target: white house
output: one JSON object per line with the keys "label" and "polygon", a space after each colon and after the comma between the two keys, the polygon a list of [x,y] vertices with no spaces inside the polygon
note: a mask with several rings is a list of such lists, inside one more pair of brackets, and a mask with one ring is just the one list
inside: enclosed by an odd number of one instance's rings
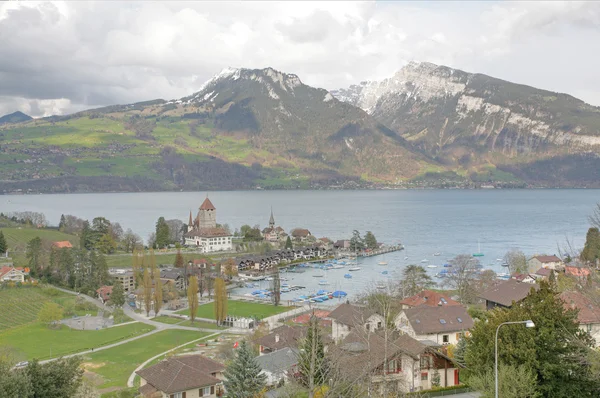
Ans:
{"label": "white house", "polygon": [[4,266],[0,268],[0,282],[15,282],[15,283],[19,282],[23,283],[25,279],[26,274],[24,269],[20,267],[16,268],[13,266]]}
{"label": "white house", "polygon": [[354,329],[359,328],[368,331],[375,331],[382,328],[384,325],[385,320],[381,315],[370,309],[353,305],[351,304],[345,303],[340,305],[327,316],[332,322],[332,337],[334,341],[339,341],[343,339]]}
{"label": "white house", "polygon": [[418,340],[425,340],[432,341],[441,345],[456,344],[462,335],[466,333],[474,324],[473,320],[467,312],[465,308],[461,306],[435,307],[427,306],[420,306],[408,309],[403,309],[396,317],[394,321],[396,329]]}
{"label": "white house", "polygon": [[596,341],[596,346],[600,346],[600,307],[579,292],[563,292],[560,296],[564,303],[565,308],[570,309],[578,309],[578,320],[580,329],[586,331]]}
{"label": "white house", "polygon": [[205,253],[221,251],[229,251],[233,249],[232,239],[233,235],[223,228],[217,226],[216,219],[216,209],[207,197],[200,207],[197,217],[193,220],[191,212],[189,218],[188,231],[184,236],[186,246],[195,246]]}
{"label": "white house", "polygon": [[564,269],[564,264],[561,259],[554,255],[549,256],[547,255],[539,255],[531,258],[527,261],[528,271],[530,273],[534,273],[541,268],[546,268],[557,271]]}
{"label": "white house", "polygon": [[286,382],[290,376],[294,376],[298,371],[297,367],[298,361],[298,349],[287,347],[258,357],[255,360],[262,370],[261,372],[267,376],[267,386],[275,386],[283,381]]}

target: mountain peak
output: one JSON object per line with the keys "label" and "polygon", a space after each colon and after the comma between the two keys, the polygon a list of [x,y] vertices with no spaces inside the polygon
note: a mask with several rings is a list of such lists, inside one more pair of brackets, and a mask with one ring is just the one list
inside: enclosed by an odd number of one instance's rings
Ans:
{"label": "mountain peak", "polygon": [[1,117],[0,118],[0,125],[5,124],[14,123],[18,123],[28,121],[33,119],[32,117],[20,111],[17,111],[10,114],[5,115]]}

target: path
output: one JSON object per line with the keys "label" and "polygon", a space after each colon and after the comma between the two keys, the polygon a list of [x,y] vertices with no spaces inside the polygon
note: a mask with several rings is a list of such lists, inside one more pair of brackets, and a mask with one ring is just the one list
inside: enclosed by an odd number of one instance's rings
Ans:
{"label": "path", "polygon": [[167,354],[168,353],[195,342],[210,338],[220,334],[219,332],[206,336],[202,337],[198,339],[190,341],[186,343],[173,348],[152,357],[147,360],[138,366],[131,374],[128,379],[127,383],[127,387],[134,387],[134,381],[136,374],[136,372],[144,368],[147,364],[155,359]]}

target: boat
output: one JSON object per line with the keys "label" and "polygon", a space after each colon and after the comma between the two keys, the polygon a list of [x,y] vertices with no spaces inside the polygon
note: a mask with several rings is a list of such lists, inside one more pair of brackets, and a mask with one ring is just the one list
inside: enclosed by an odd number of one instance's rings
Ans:
{"label": "boat", "polygon": [[268,281],[273,281],[273,277],[266,277],[265,280]]}
{"label": "boat", "polygon": [[330,283],[326,280],[322,280],[317,284],[322,285],[329,285]]}
{"label": "boat", "polygon": [[343,291],[341,291],[337,290],[339,291],[334,291],[331,296],[333,297],[331,298],[339,298],[347,296],[347,293]]}
{"label": "boat", "polygon": [[408,260],[410,258],[407,256],[405,256],[404,260]]}
{"label": "boat", "polygon": [[474,255],[471,256],[476,257],[482,257],[485,255],[481,252],[480,243],[478,239],[478,252],[472,254]]}
{"label": "boat", "polygon": [[326,276],[323,274],[316,274],[312,276],[315,277],[319,277],[320,278]]}
{"label": "boat", "polygon": [[348,271],[358,271],[362,269],[359,267],[353,267],[348,269],[350,270]]}
{"label": "boat", "polygon": [[496,260],[497,262],[501,262],[504,260],[500,258],[497,258]]}
{"label": "boat", "polygon": [[386,270],[384,271],[382,271],[381,274],[383,275],[387,275],[388,273],[388,271]]}
{"label": "boat", "polygon": [[452,267],[452,264],[446,263],[442,266],[445,267]]}
{"label": "boat", "polygon": [[433,265],[431,264],[426,267],[430,268],[437,268],[437,265]]}
{"label": "boat", "polygon": [[506,262],[504,262],[500,265],[503,267],[509,267],[509,264]]}
{"label": "boat", "polygon": [[345,273],[344,278],[349,279],[353,278],[352,277],[352,275],[350,274],[346,274]]}
{"label": "boat", "polygon": [[341,269],[345,267],[342,265],[334,265],[328,268],[333,269]]}
{"label": "boat", "polygon": [[247,279],[254,281],[258,281],[265,280],[265,276],[251,276]]}
{"label": "boat", "polygon": [[421,259],[421,263],[426,263],[429,261],[427,259],[423,259],[422,261]]}
{"label": "boat", "polygon": [[435,255],[433,256],[439,256],[442,254],[438,252],[437,252],[433,254]]}
{"label": "boat", "polygon": [[379,265],[387,265],[388,263],[384,261],[382,261],[377,264]]}
{"label": "boat", "polygon": [[378,289],[384,289],[387,287],[383,284],[377,284],[376,287]]}

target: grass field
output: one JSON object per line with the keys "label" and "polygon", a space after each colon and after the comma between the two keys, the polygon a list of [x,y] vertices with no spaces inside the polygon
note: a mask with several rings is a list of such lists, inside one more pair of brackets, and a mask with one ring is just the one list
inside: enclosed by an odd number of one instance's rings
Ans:
{"label": "grass field", "polygon": [[22,228],[17,227],[15,228],[0,228],[4,235],[8,244],[9,252],[12,251],[24,252],[29,241],[35,237],[39,237],[43,240],[54,241],[70,241],[74,246],[78,246],[79,242],[79,238],[77,236],[71,235],[50,229],[42,229],[22,227]]}
{"label": "grass field", "polygon": [[144,361],[156,355],[175,347],[207,335],[206,333],[196,332],[184,330],[166,330],[147,337],[134,341],[124,345],[112,348],[96,353],[86,355],[84,361],[84,365],[87,370],[102,376],[104,382],[97,388],[120,387],[126,387],[127,380],[132,371]]}
{"label": "grass field", "polygon": [[165,316],[160,316],[152,319],[152,320],[163,323],[172,324],[176,324],[182,326],[188,326],[207,329],[221,330],[225,328],[219,326],[214,323],[197,321],[192,322],[188,320],[186,320]]}
{"label": "grass field", "polygon": [[37,323],[10,329],[0,333],[0,345],[7,344],[15,348],[24,354],[27,359],[46,359],[102,346],[151,331],[155,327],[140,323],[137,323],[95,331],[81,331],[71,329],[64,325],[59,329],[50,329],[45,325]]}
{"label": "grass field", "polygon": [[[254,317],[261,319],[284,312],[290,309],[290,307],[280,306],[276,306],[269,304],[265,304],[245,302],[242,301],[228,300],[227,311],[228,315],[244,317]],[[214,301],[213,303],[205,304],[198,307],[196,316],[200,318],[215,319],[214,310]],[[177,314],[190,315],[189,309],[185,309],[176,312]]]}
{"label": "grass field", "polygon": [[[108,267],[115,268],[127,268],[132,266],[132,258],[131,254],[119,254],[115,255],[109,255],[105,256],[107,263]],[[155,255],[157,265],[167,264],[169,265],[173,265],[175,261],[176,253],[168,254],[162,254],[156,250]],[[181,252],[184,257],[185,261],[189,261],[195,259],[201,259],[208,257],[205,255],[194,253],[189,253]]]}

